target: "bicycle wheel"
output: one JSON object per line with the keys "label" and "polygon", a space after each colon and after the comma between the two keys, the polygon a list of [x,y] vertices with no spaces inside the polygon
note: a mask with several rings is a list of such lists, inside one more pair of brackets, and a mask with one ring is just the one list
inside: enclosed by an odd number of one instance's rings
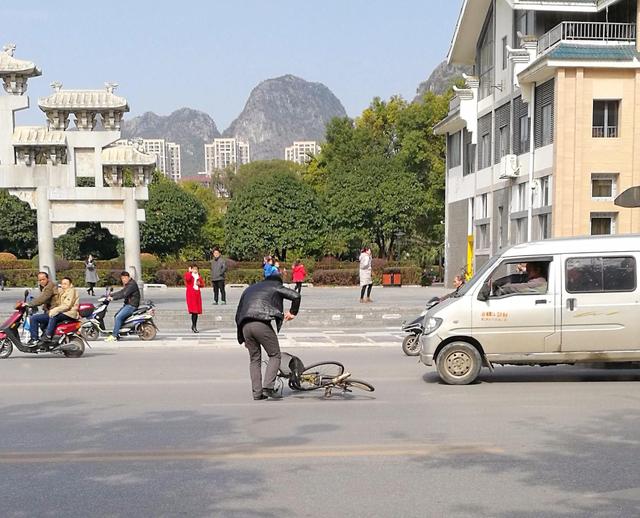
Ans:
{"label": "bicycle wheel", "polygon": [[300,374],[298,382],[299,390],[315,390],[322,387],[331,382],[332,379],[340,375],[344,372],[344,366],[338,362],[321,362],[307,366],[304,371]]}
{"label": "bicycle wheel", "polygon": [[337,386],[344,388],[343,389],[348,391],[352,388],[356,388],[365,391],[372,392],[376,389],[370,384],[361,380],[354,379],[348,378]]}

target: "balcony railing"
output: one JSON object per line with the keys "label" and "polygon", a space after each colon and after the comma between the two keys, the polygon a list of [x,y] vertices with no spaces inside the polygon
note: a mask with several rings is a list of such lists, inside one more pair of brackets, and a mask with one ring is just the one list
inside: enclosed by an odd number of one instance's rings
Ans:
{"label": "balcony railing", "polygon": [[601,126],[592,126],[592,138],[618,138],[618,128],[614,126],[614,127],[609,126],[605,127]]}
{"label": "balcony railing", "polygon": [[566,21],[559,24],[541,37],[538,41],[538,55],[545,52],[561,41],[619,42],[626,43],[626,42],[633,43],[636,41],[636,23],[630,23],[586,22],[578,22]]}

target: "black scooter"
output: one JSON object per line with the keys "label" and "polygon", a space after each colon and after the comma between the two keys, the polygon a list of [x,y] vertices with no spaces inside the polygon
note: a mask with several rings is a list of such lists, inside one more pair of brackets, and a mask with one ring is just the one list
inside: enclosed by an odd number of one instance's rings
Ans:
{"label": "black scooter", "polygon": [[405,354],[409,356],[415,356],[419,355],[420,349],[420,338],[424,332],[423,321],[427,311],[439,303],[441,299],[438,297],[434,297],[428,301],[425,308],[417,318],[409,322],[404,322],[402,325],[402,330],[407,333],[409,333],[403,340],[402,345],[402,349]]}

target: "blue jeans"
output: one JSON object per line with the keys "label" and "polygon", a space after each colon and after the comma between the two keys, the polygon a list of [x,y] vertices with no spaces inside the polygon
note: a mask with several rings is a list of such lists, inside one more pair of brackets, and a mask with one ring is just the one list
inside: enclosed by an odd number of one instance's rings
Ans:
{"label": "blue jeans", "polygon": [[49,317],[47,313],[36,313],[30,316],[30,332],[32,340],[38,340],[40,330],[44,331],[49,321]]}
{"label": "blue jeans", "polygon": [[116,313],[114,321],[113,336],[117,338],[119,334],[120,329],[127,318],[131,316],[137,308],[131,305],[126,304]]}
{"label": "blue jeans", "polygon": [[74,320],[70,317],[69,317],[62,313],[61,313],[49,318],[49,321],[45,333],[47,337],[51,338],[53,335],[56,327],[63,322]]}

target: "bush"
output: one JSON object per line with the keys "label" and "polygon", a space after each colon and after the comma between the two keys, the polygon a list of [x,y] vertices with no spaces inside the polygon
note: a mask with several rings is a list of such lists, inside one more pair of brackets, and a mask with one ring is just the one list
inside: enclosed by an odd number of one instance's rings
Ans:
{"label": "bush", "polygon": [[182,279],[182,275],[174,269],[160,269],[155,272],[155,281],[161,284],[165,284],[168,286],[178,286],[183,284]]}
{"label": "bush", "polygon": [[160,264],[160,260],[154,255],[150,253],[140,253],[140,259],[141,265],[143,269],[152,269],[157,268]]}
{"label": "bush", "polygon": [[320,269],[313,272],[312,279],[313,284],[318,285],[343,286],[354,286],[359,284],[359,270],[355,269],[335,269],[331,270],[327,269]]}
{"label": "bush", "polygon": [[231,284],[252,284],[261,281],[263,278],[263,271],[260,267],[260,269],[235,269],[227,272],[226,277],[226,283]]}
{"label": "bush", "polygon": [[0,252],[0,263],[11,263],[17,261],[17,257],[13,254],[9,252]]}

